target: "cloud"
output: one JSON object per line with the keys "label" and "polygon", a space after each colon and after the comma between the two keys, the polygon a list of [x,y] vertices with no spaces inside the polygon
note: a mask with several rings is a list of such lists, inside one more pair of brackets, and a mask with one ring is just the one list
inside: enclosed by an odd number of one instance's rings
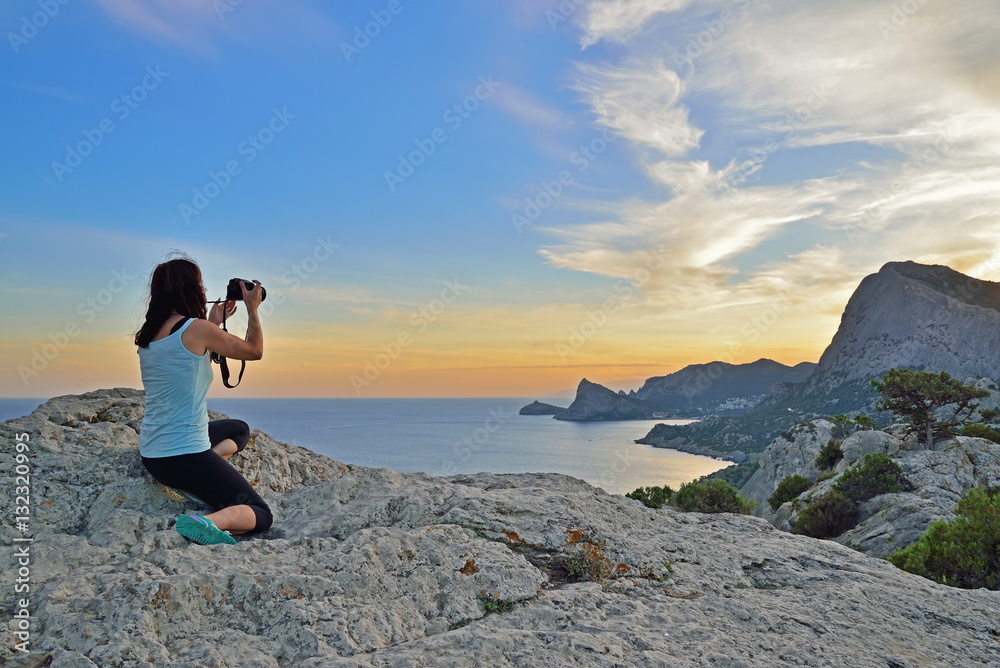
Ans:
{"label": "cloud", "polygon": [[677,73],[655,60],[631,62],[623,66],[600,66],[581,64],[575,88],[583,94],[596,116],[599,123],[616,131],[637,144],[657,149],[667,156],[680,157],[697,147],[702,131],[688,122],[688,109],[676,103],[683,93],[681,80]]}
{"label": "cloud", "polygon": [[95,102],[94,98],[63,87],[43,85],[23,82],[8,82],[7,85],[39,95],[77,104],[91,104]]}
{"label": "cloud", "polygon": [[693,4],[695,0],[596,0],[588,5],[583,24],[584,35],[581,42],[585,48],[602,40],[609,40],[625,42],[654,16],[665,13],[676,12]]}
{"label": "cloud", "polygon": [[98,6],[110,17],[125,28],[138,33],[153,41],[170,45],[205,55],[215,54],[220,40],[240,41],[263,47],[273,46],[279,36],[284,34],[283,46],[313,42],[327,44],[340,30],[325,14],[315,8],[306,0],[286,0],[280,3],[254,3],[229,0],[96,0]]}
{"label": "cloud", "polygon": [[98,6],[119,23],[128,28],[140,32],[157,41],[191,45],[199,44],[204,46],[202,33],[207,26],[220,24],[220,17],[212,3],[203,2],[199,0],[149,0],[142,2],[138,0],[97,0]]}
{"label": "cloud", "polygon": [[546,104],[541,101],[533,94],[511,83],[505,83],[493,94],[492,99],[505,111],[528,125],[550,131],[559,131],[571,128],[574,123],[574,119],[560,110]]}
{"label": "cloud", "polygon": [[[910,259],[988,273],[1000,266],[995,244],[1000,232],[1000,43],[993,38],[1000,28],[1000,5],[982,0],[958,0],[945,6],[931,3],[896,5],[848,0],[816,4],[784,0],[711,4],[717,8],[740,6],[741,11],[706,37],[707,26],[720,17],[688,2],[591,2],[581,29],[584,46],[605,38],[622,44],[617,62],[581,62],[576,86],[600,123],[623,135],[650,180],[600,222],[547,230],[556,240],[540,252],[552,266],[619,278],[632,277],[648,249],[661,248],[668,259],[642,287],[649,304],[670,304],[671,315],[737,310],[789,293],[802,310],[837,311],[860,279],[888,261]],[[685,53],[680,49],[701,34],[700,49]]]}

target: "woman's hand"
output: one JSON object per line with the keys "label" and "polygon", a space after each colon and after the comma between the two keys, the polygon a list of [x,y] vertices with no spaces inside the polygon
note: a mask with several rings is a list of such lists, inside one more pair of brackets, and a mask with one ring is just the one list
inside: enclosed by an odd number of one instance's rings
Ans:
{"label": "woman's hand", "polygon": [[252,280],[254,286],[252,290],[248,290],[244,282],[239,283],[243,294],[243,299],[249,312],[255,312],[261,303],[261,284],[259,280]]}
{"label": "woman's hand", "polygon": [[223,321],[223,314],[227,318],[232,316],[237,310],[235,301],[227,301],[214,304],[208,317],[209,321],[217,325],[221,325]]}

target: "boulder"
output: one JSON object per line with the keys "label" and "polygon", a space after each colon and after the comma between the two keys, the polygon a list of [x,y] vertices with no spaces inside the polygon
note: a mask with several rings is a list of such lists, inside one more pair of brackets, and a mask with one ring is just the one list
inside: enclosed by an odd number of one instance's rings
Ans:
{"label": "boulder", "polygon": [[895,456],[903,449],[904,443],[902,439],[885,432],[873,430],[856,431],[841,442],[841,449],[844,455],[843,461],[850,464],[863,460],[866,455],[876,453],[886,454],[890,456]]}
{"label": "boulder", "polygon": [[760,502],[754,513],[769,519],[774,519],[774,514],[769,505],[768,500],[782,480],[789,476],[800,475],[811,481],[815,481],[821,472],[814,462],[819,450],[833,438],[836,428],[832,422],[822,419],[798,424],[774,440],[759,456],[757,470],[740,489],[743,495]]}

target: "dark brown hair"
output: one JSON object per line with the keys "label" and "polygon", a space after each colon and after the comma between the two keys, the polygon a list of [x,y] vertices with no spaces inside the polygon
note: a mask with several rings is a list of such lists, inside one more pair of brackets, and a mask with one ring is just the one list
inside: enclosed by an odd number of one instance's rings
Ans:
{"label": "dark brown hair", "polygon": [[158,264],[151,275],[149,301],[145,321],[135,336],[135,345],[146,349],[168,317],[174,312],[193,318],[206,318],[206,301],[202,286],[202,279],[200,269],[192,260],[185,258],[177,258]]}

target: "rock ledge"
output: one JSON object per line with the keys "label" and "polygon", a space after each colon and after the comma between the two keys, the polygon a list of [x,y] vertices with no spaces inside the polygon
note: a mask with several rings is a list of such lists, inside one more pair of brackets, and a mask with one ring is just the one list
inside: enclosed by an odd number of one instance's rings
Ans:
{"label": "rock ledge", "polygon": [[[1000,663],[1000,592],[951,590],[837,544],[783,533],[758,517],[690,514],[644,508],[639,502],[605,493],[578,480],[557,474],[427,476],[345,465],[255,432],[255,444],[235,462],[275,509],[276,526],[265,536],[212,547],[190,544],[170,529],[176,515],[195,508],[146,476],[136,453],[144,399],[140,391],[120,388],[52,399],[28,416],[0,424],[0,439],[12,445],[17,434],[29,434],[32,476],[31,653],[16,653],[11,631],[2,650],[8,665],[67,667],[112,666],[482,666],[568,665],[583,666],[979,666]],[[570,582],[554,577],[553,558],[581,556],[567,540],[596,546],[609,563],[628,566],[602,582]],[[5,555],[21,533],[5,522],[0,528]],[[16,580],[14,559],[0,560],[3,583]],[[6,471],[13,470],[13,447],[4,447],[0,459]],[[13,476],[2,477],[0,495],[12,499]],[[14,610],[11,587],[4,591],[5,610]]]}

